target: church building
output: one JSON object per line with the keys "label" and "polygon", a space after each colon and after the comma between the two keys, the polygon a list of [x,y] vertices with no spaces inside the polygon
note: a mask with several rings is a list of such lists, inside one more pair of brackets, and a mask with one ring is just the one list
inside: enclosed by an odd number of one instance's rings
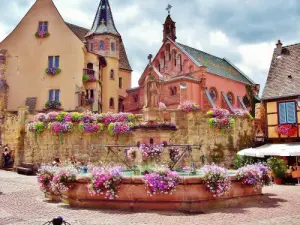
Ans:
{"label": "church building", "polygon": [[125,110],[134,113],[141,113],[144,106],[145,82],[146,77],[150,74],[156,77],[161,83],[159,101],[165,103],[168,109],[176,109],[181,102],[188,101],[199,104],[201,109],[206,110],[215,107],[219,107],[226,108],[232,111],[237,108],[241,108],[252,111],[255,99],[259,91],[259,85],[257,85],[233,64],[228,59],[215,56],[183,44],[176,41],[176,26],[170,15],[170,10],[163,26],[163,43],[153,60],[149,62],[139,80],[138,87],[127,90],[128,96],[125,100]]}
{"label": "church building", "polygon": [[126,54],[125,48],[122,38],[115,25],[110,5],[108,0],[100,0],[91,29],[87,29],[76,25],[65,22],[52,0],[37,0],[16,27],[0,44],[2,68],[0,80],[0,86],[6,86],[0,90],[6,92],[6,109],[11,112],[17,111],[20,106],[27,105],[32,113],[53,110],[63,110],[67,111],[86,110],[97,112],[116,112],[124,110],[124,99],[127,95],[126,90],[131,87],[131,74],[132,70]]}

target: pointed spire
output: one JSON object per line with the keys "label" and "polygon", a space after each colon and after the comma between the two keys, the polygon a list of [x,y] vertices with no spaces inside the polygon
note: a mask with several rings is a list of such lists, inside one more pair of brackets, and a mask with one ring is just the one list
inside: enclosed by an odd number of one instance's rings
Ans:
{"label": "pointed spire", "polygon": [[100,0],[100,3],[94,20],[93,25],[91,29],[86,36],[89,36],[93,34],[111,34],[115,35],[120,36],[120,35],[115,26],[114,21],[109,2],[109,0]]}
{"label": "pointed spire", "polygon": [[163,30],[163,42],[164,42],[169,38],[173,41],[175,41],[177,37],[176,36],[176,28],[175,23],[172,19],[170,13],[170,9],[171,11],[172,6],[169,4],[166,9],[168,12],[168,16],[167,16],[164,24],[163,25],[164,29]]}

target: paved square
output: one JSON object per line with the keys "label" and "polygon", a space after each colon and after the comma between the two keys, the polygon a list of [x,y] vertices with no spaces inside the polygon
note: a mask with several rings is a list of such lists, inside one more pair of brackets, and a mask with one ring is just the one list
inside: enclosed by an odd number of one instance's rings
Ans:
{"label": "paved square", "polygon": [[139,213],[116,211],[106,211],[78,209],[72,209],[63,204],[46,203],[36,181],[36,177],[29,177],[10,172],[0,171],[0,191],[4,193],[0,195],[0,225],[4,225],[8,224],[15,225],[40,225],[56,216],[62,216],[73,225],[94,225],[111,224],[115,225],[154,224],[192,224],[212,224],[216,225],[223,224],[249,224],[253,225],[270,224],[300,224],[300,187],[294,186],[275,186],[264,188],[264,193],[267,197],[266,201],[254,204],[237,207],[214,210],[204,214],[190,214],[163,212],[147,212]]}

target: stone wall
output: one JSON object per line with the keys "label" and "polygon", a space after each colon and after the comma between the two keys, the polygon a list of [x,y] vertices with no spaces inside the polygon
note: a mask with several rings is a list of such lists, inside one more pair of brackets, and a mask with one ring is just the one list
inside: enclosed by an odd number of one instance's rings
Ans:
{"label": "stone wall", "polygon": [[[233,158],[239,149],[247,147],[251,144],[253,132],[253,127],[252,123],[249,119],[235,118],[235,128],[230,132],[222,132],[213,128],[209,127],[208,118],[205,114],[201,112],[186,114],[179,111],[171,111],[171,121],[177,125],[178,130],[174,131],[166,130],[136,130],[127,136],[113,137],[104,132],[97,134],[84,134],[77,132],[61,135],[53,134],[46,130],[43,134],[37,136],[28,132],[24,133],[22,128],[25,123],[21,121],[22,117],[11,119],[7,119],[5,125],[4,144],[9,143],[13,149],[17,149],[16,162],[25,162],[42,163],[51,162],[56,156],[63,160],[67,160],[73,155],[81,161],[92,161],[90,162],[108,161],[121,162],[125,159],[124,148],[113,148],[114,152],[108,152],[108,148],[103,145],[129,145],[136,146],[137,141],[149,143],[150,138],[153,138],[155,143],[159,143],[166,141],[171,144],[185,144],[202,145],[201,148],[197,147],[192,147],[192,157],[198,166],[202,164],[204,157],[208,163],[215,162],[229,167],[232,163]],[[181,163],[182,167],[191,165],[191,158],[187,155]],[[168,150],[163,153],[163,161],[170,161]],[[33,116],[27,116],[27,121],[31,120]]]}

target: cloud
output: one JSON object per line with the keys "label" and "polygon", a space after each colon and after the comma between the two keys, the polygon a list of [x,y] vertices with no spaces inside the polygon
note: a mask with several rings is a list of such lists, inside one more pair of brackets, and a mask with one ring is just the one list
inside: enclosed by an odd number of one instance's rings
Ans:
{"label": "cloud", "polygon": [[[239,0],[191,0],[187,1],[177,0],[172,0],[173,7],[171,13],[172,19],[176,22],[178,42],[182,43],[220,57],[226,57],[256,82],[264,85],[268,71],[273,50],[277,39],[281,39],[284,45],[296,43],[300,33],[300,26],[298,22],[300,18],[300,1],[294,0],[275,0],[271,1]],[[122,38],[125,45],[130,62],[134,71],[133,75],[132,84],[136,86],[139,78],[147,63],[147,57],[149,53],[155,55],[162,44],[162,26],[167,14],[165,9],[170,0],[153,0],[149,1],[133,0],[109,0],[118,31],[122,34]],[[65,21],[89,28],[91,27],[100,0],[53,0]],[[0,11],[0,41],[14,28],[36,0],[14,0],[6,1],[2,0]]]}

